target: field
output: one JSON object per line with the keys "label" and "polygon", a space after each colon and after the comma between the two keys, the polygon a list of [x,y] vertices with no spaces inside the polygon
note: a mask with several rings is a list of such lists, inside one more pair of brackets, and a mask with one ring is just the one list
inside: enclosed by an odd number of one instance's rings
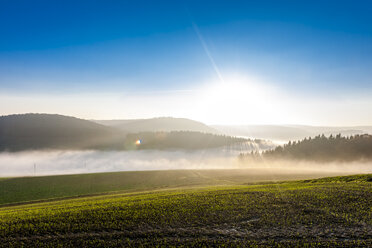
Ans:
{"label": "field", "polygon": [[154,190],[176,188],[194,187],[216,185],[236,185],[260,182],[272,182],[286,180],[295,180],[315,178],[330,176],[340,175],[340,172],[311,171],[293,172],[292,170],[276,169],[236,169],[234,170],[178,170],[156,171],[141,171],[125,172],[103,173],[68,175],[33,177],[5,178],[0,178],[0,205],[13,203],[26,202],[67,197],[72,197],[96,194],[101,194],[109,192],[135,192],[147,190]]}
{"label": "field", "polygon": [[33,246],[38,247],[144,247],[193,246],[202,247],[211,246],[242,247],[372,247],[372,175],[358,175],[354,176],[249,185],[213,186],[111,194],[0,207],[0,246],[7,247]]}

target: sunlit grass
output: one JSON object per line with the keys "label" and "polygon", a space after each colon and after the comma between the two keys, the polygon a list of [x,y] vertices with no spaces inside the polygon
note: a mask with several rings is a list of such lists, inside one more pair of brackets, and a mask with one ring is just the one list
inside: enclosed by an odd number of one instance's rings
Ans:
{"label": "sunlit grass", "polygon": [[319,243],[330,247],[334,241],[337,246],[368,246],[372,241],[371,233],[372,217],[372,188],[367,176],[354,176],[352,181],[340,178],[306,182],[302,181],[263,185],[246,185],[210,187],[151,192],[118,194],[88,197],[0,208],[0,240],[2,244],[10,245],[72,246],[88,246],[92,244],[103,244],[114,247],[118,245],[151,246],[162,244],[175,245],[236,245],[271,244],[274,239],[284,246],[309,245]]}

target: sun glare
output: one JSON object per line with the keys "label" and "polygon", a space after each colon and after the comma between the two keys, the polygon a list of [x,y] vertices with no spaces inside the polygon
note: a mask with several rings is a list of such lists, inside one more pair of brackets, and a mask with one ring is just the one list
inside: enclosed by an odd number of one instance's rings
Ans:
{"label": "sun glare", "polygon": [[203,89],[200,98],[201,106],[205,107],[200,109],[203,116],[207,115],[214,119],[210,121],[221,123],[241,123],[249,114],[250,118],[257,117],[261,117],[268,112],[270,112],[270,100],[271,89],[257,80],[244,77],[239,77],[235,76],[224,80],[223,82],[219,82],[207,84]]}

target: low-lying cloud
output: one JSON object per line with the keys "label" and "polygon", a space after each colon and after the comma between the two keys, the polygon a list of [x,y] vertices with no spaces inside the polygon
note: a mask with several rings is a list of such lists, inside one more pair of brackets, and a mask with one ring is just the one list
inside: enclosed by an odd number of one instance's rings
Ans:
{"label": "low-lying cloud", "polygon": [[240,151],[221,149],[214,149],[191,151],[184,151],[180,150],[170,151],[149,150],[133,151],[36,151],[9,153],[7,152],[0,153],[0,177],[15,176],[47,175],[62,174],[88,173],[99,172],[128,171],[155,170],[184,169],[208,169],[231,168],[237,168],[239,164],[237,156]]}
{"label": "low-lying cloud", "polygon": [[343,174],[347,173],[351,174],[360,173],[372,173],[372,163],[356,163],[340,164],[336,163],[330,164],[318,164],[314,163],[281,161],[268,163],[261,163],[255,164],[242,162],[238,158],[238,154],[242,151],[223,148],[213,149],[189,151],[180,150],[168,151],[152,150],[130,151],[40,151],[18,152],[14,153],[4,152],[0,153],[0,177],[24,176],[45,175],[72,174],[85,173],[125,171],[162,170],[187,169],[236,169],[240,168],[265,169],[269,171],[274,171],[291,172],[295,173],[300,172],[310,173],[316,172],[333,172]]}

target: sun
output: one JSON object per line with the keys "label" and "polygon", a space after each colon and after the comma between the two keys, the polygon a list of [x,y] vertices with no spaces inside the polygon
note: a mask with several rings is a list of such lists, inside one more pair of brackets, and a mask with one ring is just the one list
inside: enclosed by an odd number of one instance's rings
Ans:
{"label": "sun", "polygon": [[235,76],[231,77],[228,77],[221,81],[209,83],[204,86],[199,97],[199,106],[200,104],[199,114],[204,117],[208,117],[209,122],[229,124],[244,123],[251,122],[252,119],[260,117],[262,119],[265,113],[270,112],[271,97],[270,99],[271,90],[267,86],[252,78],[240,76]]}

